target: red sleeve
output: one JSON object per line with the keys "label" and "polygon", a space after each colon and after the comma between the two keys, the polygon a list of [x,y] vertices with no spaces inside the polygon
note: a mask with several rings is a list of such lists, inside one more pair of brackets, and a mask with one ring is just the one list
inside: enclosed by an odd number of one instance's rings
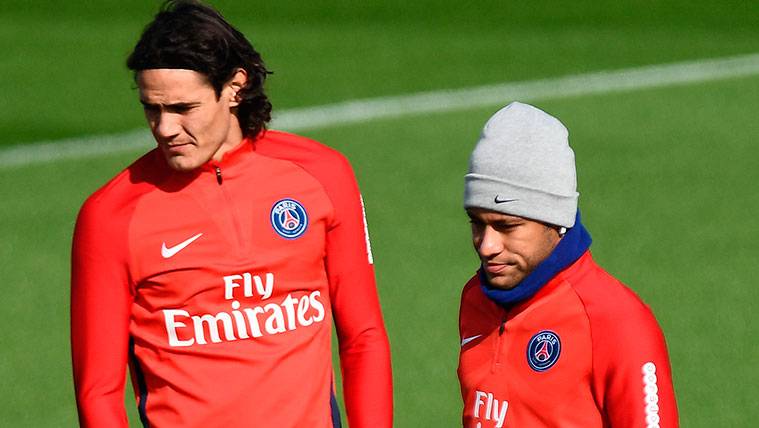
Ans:
{"label": "red sleeve", "polygon": [[593,344],[593,384],[596,397],[611,428],[644,427],[677,428],[679,424],[671,370],[664,336],[652,312],[633,292],[616,282],[617,287],[609,286],[605,296],[596,296],[607,301],[605,310],[597,310],[601,305],[586,302],[586,309],[590,318]]}
{"label": "red sleeve", "polygon": [[383,428],[392,426],[392,377],[389,345],[381,313],[369,248],[368,235],[366,231],[360,194],[351,166],[341,154],[316,142],[275,131],[267,131],[267,138],[256,141],[256,150],[260,153],[292,161],[298,164],[318,180],[324,188],[334,207],[334,218],[327,232],[326,243],[326,259],[327,273],[330,285],[330,297],[339,343],[340,360],[343,378],[344,398],[349,425],[353,428]]}
{"label": "red sleeve", "polygon": [[127,427],[128,423],[124,407],[124,391],[128,349],[128,331],[132,298],[125,261],[126,255],[125,225],[118,224],[114,217],[117,210],[106,206],[96,195],[86,202],[79,213],[73,239],[71,281],[71,340],[74,382],[80,423],[81,427]]}
{"label": "red sleeve", "polygon": [[368,248],[368,239],[359,192],[349,165],[345,162],[341,166],[344,177],[341,181],[342,190],[328,191],[335,206],[335,223],[327,234],[327,271],[330,283],[333,312],[339,340],[340,358],[344,382],[344,395],[350,427],[392,427],[392,384],[389,346],[380,310],[370,252]]}

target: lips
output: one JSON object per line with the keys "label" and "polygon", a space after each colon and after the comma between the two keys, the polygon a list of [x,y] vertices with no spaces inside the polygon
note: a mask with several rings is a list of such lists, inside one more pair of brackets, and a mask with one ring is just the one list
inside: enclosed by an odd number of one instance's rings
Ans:
{"label": "lips", "polygon": [[192,145],[192,143],[183,143],[179,144],[174,143],[170,144],[164,145],[165,149],[169,152],[174,153],[178,153],[184,151],[187,147]]}
{"label": "lips", "polygon": [[496,274],[501,272],[511,265],[507,264],[493,263],[489,263],[484,266],[484,267],[487,272],[491,274]]}

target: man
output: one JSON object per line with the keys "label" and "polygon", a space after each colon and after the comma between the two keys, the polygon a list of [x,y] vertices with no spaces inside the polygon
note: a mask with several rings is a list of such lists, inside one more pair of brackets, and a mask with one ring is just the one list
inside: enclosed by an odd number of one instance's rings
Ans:
{"label": "man", "polygon": [[463,289],[460,313],[461,348],[458,372],[464,404],[463,421],[464,427],[678,427],[678,418],[665,340],[652,312],[631,291],[595,264],[589,251],[591,237],[579,221],[574,154],[568,143],[568,131],[557,119],[534,107],[516,102],[500,110],[488,121],[472,154],[465,182],[464,206],[470,219],[474,247],[481,261],[481,268]]}
{"label": "man", "polygon": [[107,183],[84,203],[78,218],[73,242],[71,309],[72,356],[80,425],[91,427],[127,427],[123,395],[126,367],[128,363],[143,426],[157,427],[340,427],[331,362],[331,321],[336,323],[348,421],[351,427],[390,427],[392,422],[392,393],[389,348],[376,293],[372,261],[358,188],[348,162],[335,151],[305,138],[265,129],[272,108],[262,88],[268,71],[251,44],[216,11],[193,1],[168,2],[147,27],[127,62],[135,74],[140,100],[157,146]]}

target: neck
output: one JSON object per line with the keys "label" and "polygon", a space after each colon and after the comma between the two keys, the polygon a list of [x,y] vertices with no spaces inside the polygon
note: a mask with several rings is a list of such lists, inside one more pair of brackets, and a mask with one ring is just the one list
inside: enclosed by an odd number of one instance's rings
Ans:
{"label": "neck", "polygon": [[220,162],[225,154],[239,145],[243,140],[243,133],[238,120],[234,114],[231,117],[229,129],[225,141],[221,144],[212,157],[213,161]]}

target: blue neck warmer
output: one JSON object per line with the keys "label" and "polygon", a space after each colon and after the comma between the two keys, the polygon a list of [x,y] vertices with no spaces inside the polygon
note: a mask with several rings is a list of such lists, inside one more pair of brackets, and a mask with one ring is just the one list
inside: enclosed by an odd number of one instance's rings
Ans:
{"label": "blue neck warmer", "polygon": [[520,301],[530,298],[541,288],[559,273],[579,259],[589,248],[592,241],[590,235],[580,222],[580,214],[578,209],[575,225],[566,233],[549,256],[544,260],[527,276],[518,284],[514,288],[506,290],[493,287],[489,284],[483,270],[479,271],[481,287],[486,296],[503,307],[508,307]]}

